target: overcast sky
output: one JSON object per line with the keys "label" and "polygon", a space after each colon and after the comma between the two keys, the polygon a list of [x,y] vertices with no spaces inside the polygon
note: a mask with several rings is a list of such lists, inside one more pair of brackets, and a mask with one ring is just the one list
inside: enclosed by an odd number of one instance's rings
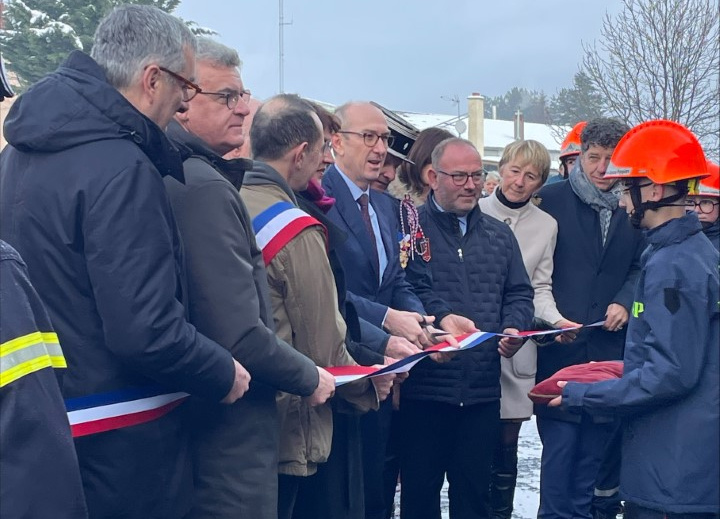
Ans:
{"label": "overcast sky", "polygon": [[[568,0],[440,0],[284,0],[285,23],[292,23],[284,27],[284,91],[335,104],[351,100],[373,100],[395,110],[454,114],[458,108],[448,99],[459,95],[462,113],[466,113],[466,98],[472,91],[490,96],[501,95],[514,86],[543,90],[550,96],[561,88],[570,86],[583,54],[581,42],[591,43],[598,38],[605,13],[616,14],[621,6],[621,0],[590,1]],[[175,14],[216,31],[218,40],[238,50],[243,62],[243,81],[256,97],[265,98],[278,92],[279,4],[278,0],[182,0]]]}

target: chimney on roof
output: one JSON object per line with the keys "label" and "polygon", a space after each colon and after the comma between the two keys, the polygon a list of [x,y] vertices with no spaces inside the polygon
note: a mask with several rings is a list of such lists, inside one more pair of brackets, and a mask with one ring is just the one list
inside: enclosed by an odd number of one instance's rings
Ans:
{"label": "chimney on roof", "polygon": [[519,108],[514,115],[514,140],[524,140],[524,116]]}
{"label": "chimney on roof", "polygon": [[468,96],[468,139],[474,144],[481,156],[484,156],[484,97],[476,92]]}
{"label": "chimney on roof", "polygon": [[492,105],[492,119],[495,120],[497,119],[497,105]]}

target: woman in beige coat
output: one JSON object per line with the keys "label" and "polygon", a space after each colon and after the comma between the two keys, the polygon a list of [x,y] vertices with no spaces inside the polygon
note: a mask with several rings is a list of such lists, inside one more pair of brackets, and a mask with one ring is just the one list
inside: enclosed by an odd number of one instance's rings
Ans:
{"label": "woman in beige coat", "polygon": [[[553,257],[557,234],[557,222],[549,215],[536,207],[531,199],[547,180],[550,167],[550,157],[546,148],[536,140],[520,140],[506,146],[499,164],[500,184],[488,197],[478,200],[482,212],[508,224],[515,235],[521,250],[525,267],[534,289],[535,316],[548,322],[557,328],[577,325],[565,319],[557,310],[552,292]],[[532,416],[533,406],[527,395],[535,382],[536,360],[536,343],[529,341],[511,358],[501,358],[501,415],[502,425],[493,463],[491,502],[494,519],[509,519],[512,513],[514,492],[517,473],[517,445],[521,424]],[[566,333],[556,339],[564,342],[572,340],[574,334]]]}

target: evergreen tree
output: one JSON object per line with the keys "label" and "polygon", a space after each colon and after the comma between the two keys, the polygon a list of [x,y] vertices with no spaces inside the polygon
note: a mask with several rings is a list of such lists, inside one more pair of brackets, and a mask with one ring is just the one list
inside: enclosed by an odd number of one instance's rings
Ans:
{"label": "evergreen tree", "polygon": [[492,118],[492,107],[495,106],[497,119],[504,120],[513,120],[516,111],[521,109],[525,122],[547,124],[549,117],[548,102],[546,94],[541,91],[534,91],[521,87],[514,87],[502,96],[492,97],[486,97],[484,114],[486,118]]}
{"label": "evergreen tree", "polygon": [[594,87],[591,80],[585,72],[580,71],[573,77],[573,88],[562,88],[550,102],[550,111],[552,122],[561,125],[573,126],[580,121],[584,121],[603,116],[605,112],[602,94]]}
{"label": "evergreen tree", "polygon": [[[16,73],[23,89],[54,70],[70,52],[77,49],[89,52],[92,45],[94,31],[102,18],[115,6],[128,3],[154,6],[166,12],[174,12],[181,0],[95,0],[91,2],[84,0],[13,0],[5,4],[4,23],[4,30],[0,31],[0,50],[6,62],[6,67]],[[209,34],[213,32],[199,28],[191,21],[189,25],[196,34]]]}

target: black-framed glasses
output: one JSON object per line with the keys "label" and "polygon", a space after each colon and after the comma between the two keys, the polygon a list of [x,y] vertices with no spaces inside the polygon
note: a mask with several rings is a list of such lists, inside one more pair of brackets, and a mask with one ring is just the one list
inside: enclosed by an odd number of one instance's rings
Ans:
{"label": "black-framed glasses", "polygon": [[480,171],[471,173],[461,172],[454,172],[450,173],[439,169],[436,169],[437,172],[447,176],[451,177],[453,184],[458,187],[465,186],[467,183],[468,178],[472,178],[474,184],[478,184],[483,182],[486,174],[485,170]]}
{"label": "black-framed glasses", "polygon": [[163,71],[175,79],[180,82],[182,91],[182,101],[187,102],[191,101],[198,93],[202,93],[202,90],[199,85],[172,71],[162,66],[158,66],[159,70]]}
{"label": "black-framed glasses", "polygon": [[634,187],[642,188],[644,187],[651,186],[653,182],[647,182],[649,183],[641,184],[637,183],[637,184],[633,183],[629,184],[621,184],[620,190],[620,194],[624,195],[628,194],[630,190]]}
{"label": "black-framed glasses", "polygon": [[685,205],[687,210],[691,211],[698,207],[700,213],[707,214],[711,213],[716,205],[720,205],[720,202],[707,199],[704,199],[697,201],[690,199],[686,199]]}
{"label": "black-framed glasses", "polygon": [[362,136],[364,144],[368,147],[373,147],[377,144],[378,140],[382,140],[386,147],[390,147],[394,142],[394,136],[387,134],[378,134],[374,132],[366,132],[344,131],[343,130],[336,132],[343,134],[351,134],[355,135]]}
{"label": "black-framed glasses", "polygon": [[251,91],[246,89],[239,92],[213,92],[201,91],[200,93],[204,95],[211,95],[216,96],[220,99],[224,99],[224,101],[228,109],[233,110],[236,106],[241,98],[247,105],[251,98]]}

